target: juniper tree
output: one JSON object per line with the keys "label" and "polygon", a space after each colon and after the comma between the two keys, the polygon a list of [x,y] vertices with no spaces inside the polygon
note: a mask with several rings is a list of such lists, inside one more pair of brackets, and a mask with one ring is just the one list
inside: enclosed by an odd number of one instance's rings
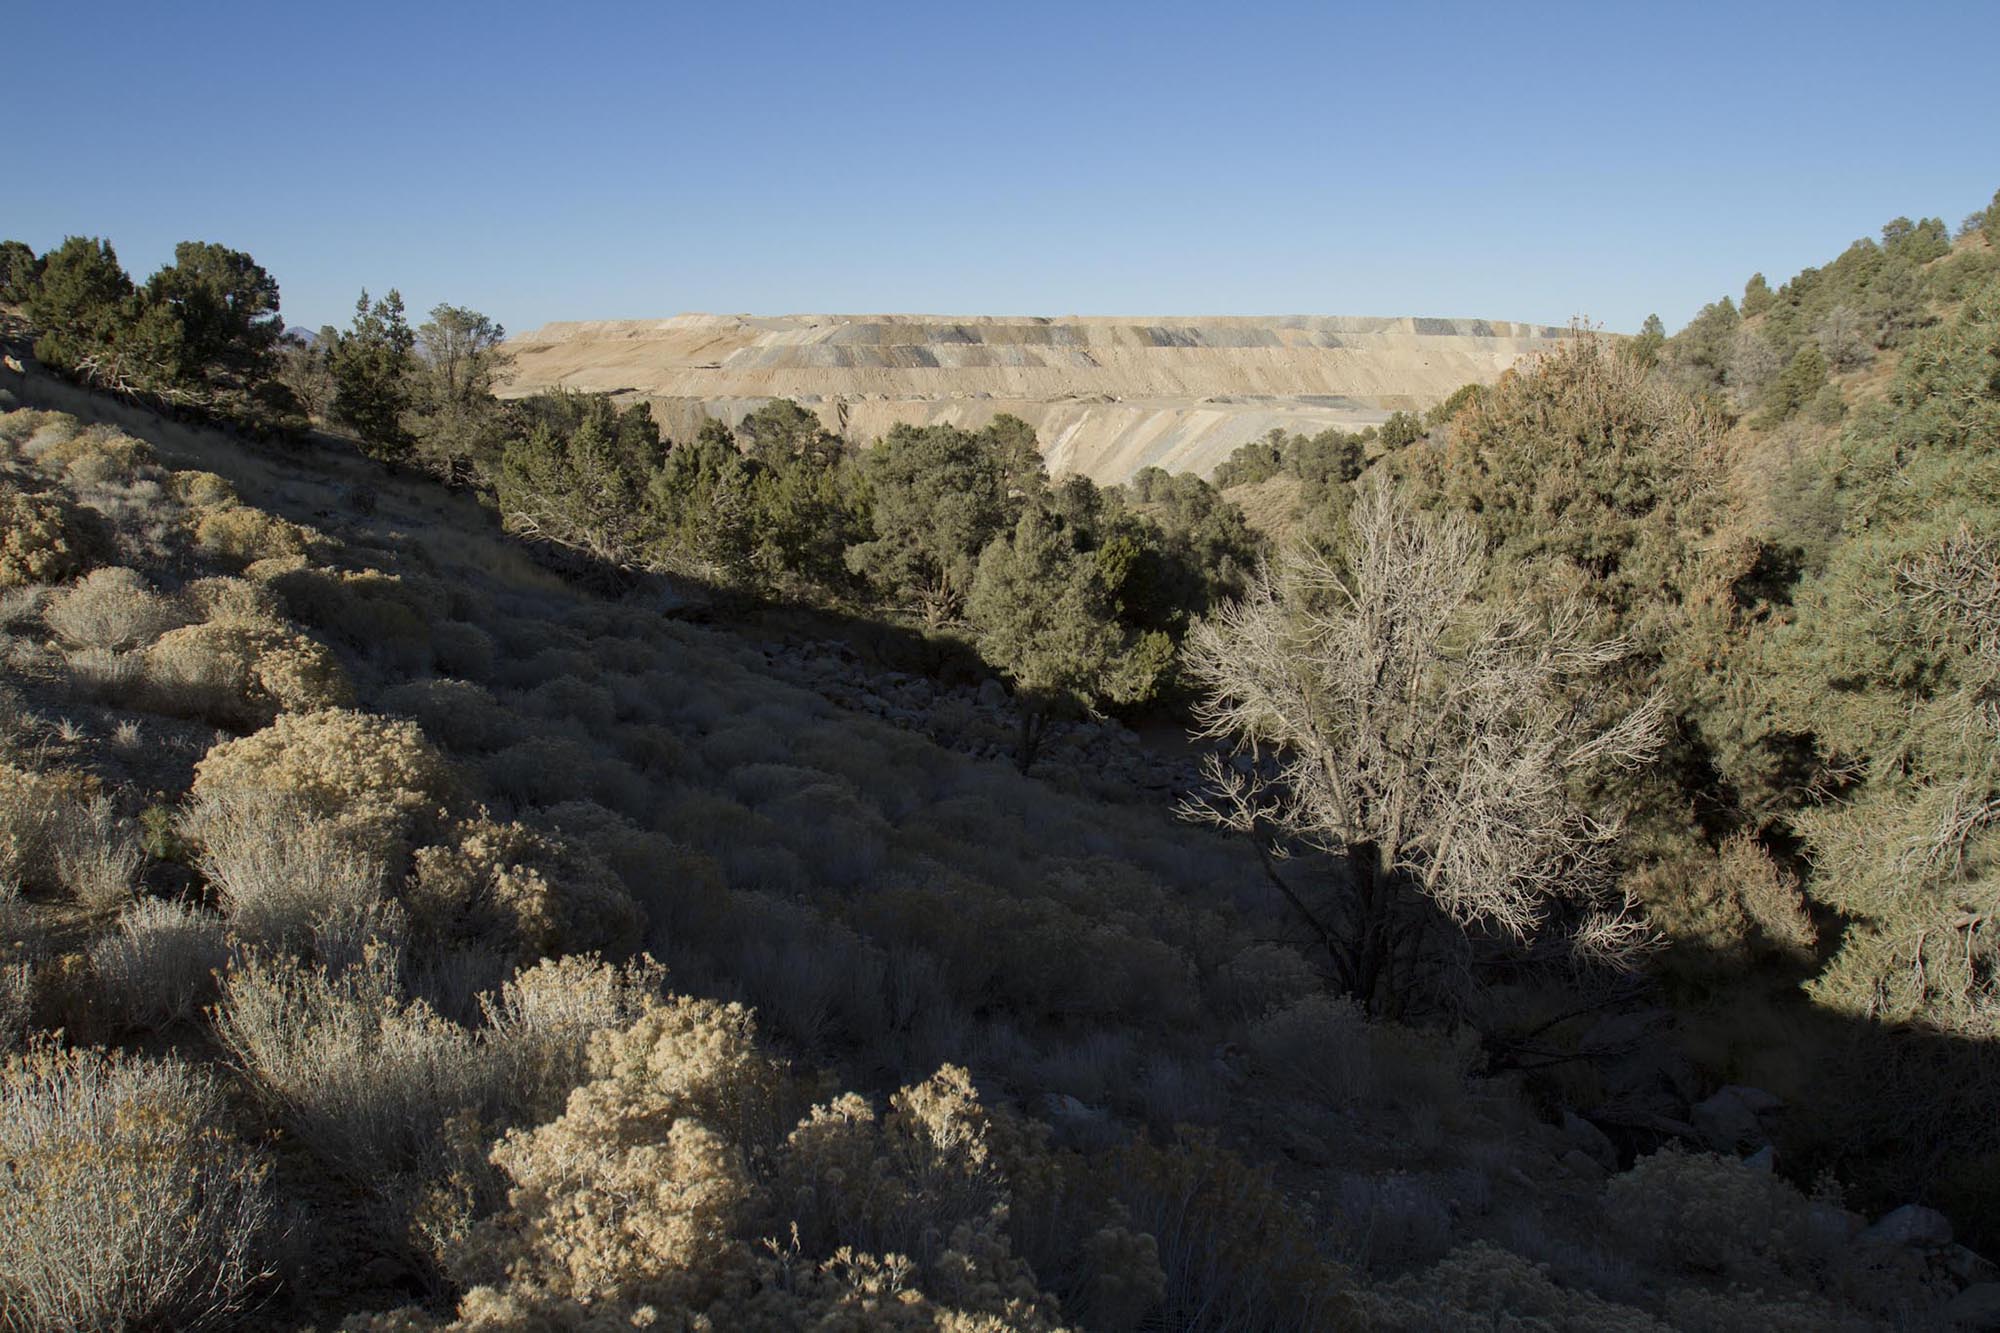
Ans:
{"label": "juniper tree", "polygon": [[984,658],[1014,681],[1021,726],[1016,764],[1025,773],[1033,764],[1051,714],[1066,709],[1093,711],[1106,702],[1134,702],[1145,697],[1173,654],[1164,633],[1136,633],[1120,623],[1118,605],[1098,553],[1077,551],[1068,528],[1049,512],[1032,506],[1009,533],[995,538],[982,554],[967,610]]}

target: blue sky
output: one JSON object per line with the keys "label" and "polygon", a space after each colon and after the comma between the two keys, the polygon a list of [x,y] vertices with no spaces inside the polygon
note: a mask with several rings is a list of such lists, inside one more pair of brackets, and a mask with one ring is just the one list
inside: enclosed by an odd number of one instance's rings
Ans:
{"label": "blue sky", "polygon": [[1673,327],[1759,269],[1778,281],[1903,213],[1959,220],[2000,188],[2000,4],[1258,4],[1251,3],[589,4],[71,4],[18,0],[4,23],[11,121],[0,167],[0,232],[44,249],[68,234],[107,235],[140,279],[188,238],[247,249],[280,279],[289,323],[345,322],[358,289],[400,287],[414,312],[444,300],[481,309],[518,331],[552,319],[732,312],[1415,314],[1564,321],[1577,314],[1625,331],[1655,310]]}

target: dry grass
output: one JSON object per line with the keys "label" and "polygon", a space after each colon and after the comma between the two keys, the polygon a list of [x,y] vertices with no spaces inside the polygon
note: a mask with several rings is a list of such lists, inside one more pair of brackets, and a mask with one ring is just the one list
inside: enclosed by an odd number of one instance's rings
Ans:
{"label": "dry grass", "polygon": [[304,943],[322,922],[365,912],[383,899],[385,871],[382,861],[362,847],[336,821],[317,814],[293,799],[240,788],[199,795],[183,812],[178,823],[179,835],[198,850],[198,865],[237,932],[247,940],[270,945]]}
{"label": "dry grass", "polygon": [[157,1031],[192,1019],[214,990],[214,973],[225,964],[230,950],[224,922],[213,914],[178,902],[147,897],[122,912],[116,929],[92,942],[89,953],[100,996],[116,1022],[130,1030]]}
{"label": "dry grass", "polygon": [[110,912],[126,904],[137,889],[137,874],[145,856],[135,826],[117,814],[109,798],[97,795],[87,802],[67,809],[58,821],[54,841],[54,859],[57,880],[76,902],[94,912]]}

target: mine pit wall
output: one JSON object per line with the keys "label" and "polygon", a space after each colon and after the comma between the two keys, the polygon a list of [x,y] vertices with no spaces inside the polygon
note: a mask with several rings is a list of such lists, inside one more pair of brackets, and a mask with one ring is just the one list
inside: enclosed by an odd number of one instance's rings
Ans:
{"label": "mine pit wall", "polygon": [[978,428],[1005,411],[1034,425],[1052,474],[1083,473],[1102,483],[1121,483],[1148,465],[1207,476],[1237,448],[1278,428],[1301,434],[1380,423],[1395,409],[1425,409],[1468,382],[1490,382],[1522,359],[1556,347],[1568,329],[1494,321],[1336,317],[1070,318],[814,315],[769,317],[685,315],[666,320],[555,323],[513,340],[514,372],[503,393],[515,396],[558,385],[646,401],[670,438],[690,439],[707,416],[734,423],[772,398],[794,398],[847,438],[866,446],[900,423]]}
{"label": "mine pit wall", "polygon": [[[1397,406],[1420,406],[1415,399],[1382,408],[1353,402],[1330,406],[1278,399],[1220,404],[1120,402],[1108,403],[986,399],[833,401],[797,399],[830,429],[862,445],[871,444],[899,422],[920,426],[945,424],[976,431],[1004,412],[1024,419],[1034,427],[1051,476],[1082,472],[1101,484],[1119,484],[1147,466],[1207,476],[1240,445],[1262,438],[1275,428],[1308,436],[1333,426],[1352,431],[1384,421]],[[665,436],[678,440],[692,439],[705,419],[716,418],[734,426],[771,398],[712,399],[631,395],[648,403]]]}

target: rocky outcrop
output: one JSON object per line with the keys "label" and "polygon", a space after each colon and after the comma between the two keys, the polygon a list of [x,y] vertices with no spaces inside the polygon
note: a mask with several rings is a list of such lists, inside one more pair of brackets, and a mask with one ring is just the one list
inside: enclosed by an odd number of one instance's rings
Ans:
{"label": "rocky outcrop", "polygon": [[1035,425],[1052,472],[1079,472],[1105,483],[1121,482],[1146,465],[1207,474],[1237,447],[1278,427],[1301,433],[1381,422],[1394,410],[1427,408],[1467,382],[1489,382],[1524,357],[1549,348],[1568,330],[1502,321],[1358,317],[1074,318],[798,315],[768,318],[690,314],[663,320],[552,323],[511,341],[515,366],[505,393],[517,395],[557,386],[644,398],[670,436],[687,439],[709,415],[733,422],[773,397],[793,398],[817,412],[827,426],[865,444],[898,422],[978,428],[1005,411]]}

